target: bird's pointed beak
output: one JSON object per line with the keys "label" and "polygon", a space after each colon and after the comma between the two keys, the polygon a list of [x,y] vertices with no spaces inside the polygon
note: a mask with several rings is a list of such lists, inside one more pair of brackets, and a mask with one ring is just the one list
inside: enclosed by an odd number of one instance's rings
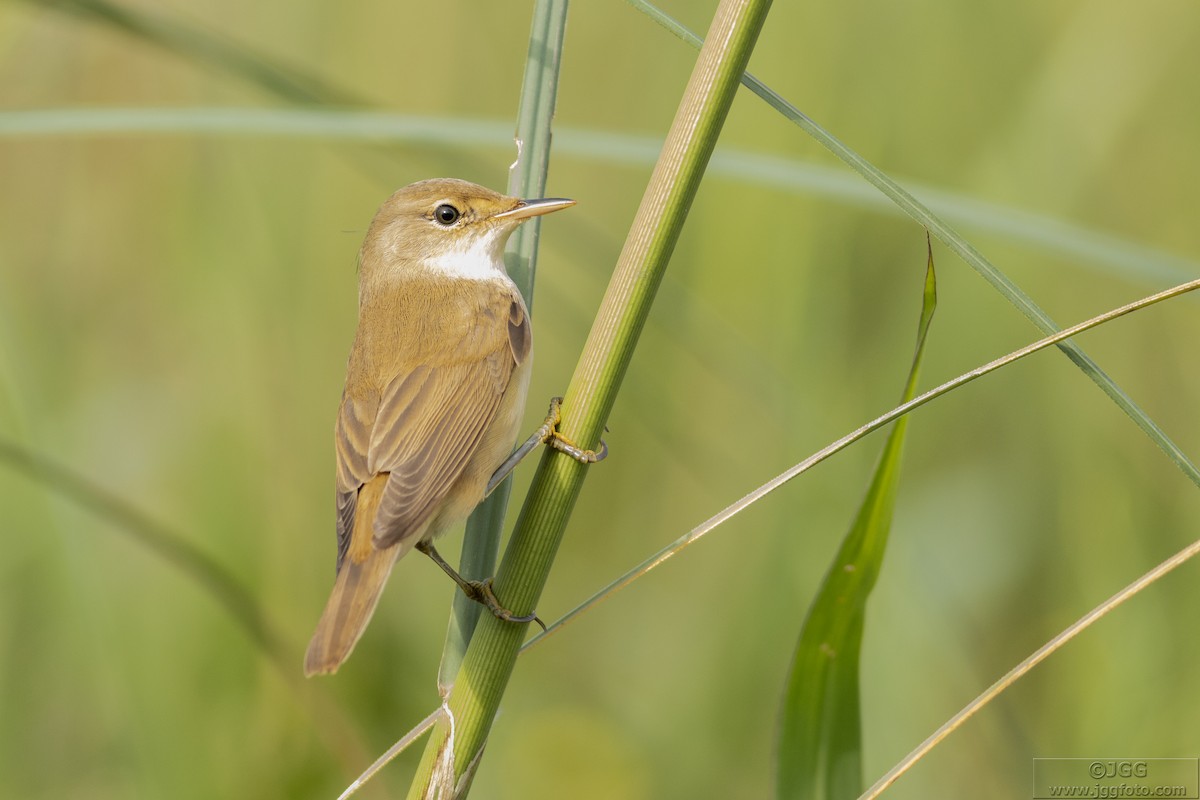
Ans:
{"label": "bird's pointed beak", "polygon": [[544,198],[540,199],[523,200],[513,208],[495,215],[492,219],[500,219],[510,221],[518,221],[533,217],[547,214],[570,207],[576,204],[575,200],[563,198]]}

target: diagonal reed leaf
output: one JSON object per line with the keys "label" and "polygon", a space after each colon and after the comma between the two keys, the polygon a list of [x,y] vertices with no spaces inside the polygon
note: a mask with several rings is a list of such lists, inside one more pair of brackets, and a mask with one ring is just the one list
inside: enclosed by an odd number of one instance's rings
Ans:
{"label": "diagonal reed leaf", "polygon": [[[1052,333],[1059,329],[1048,314],[952,227],[932,212],[905,189],[753,76],[745,74],[742,82],[775,109],[815,139],[895,203],[897,207],[928,230],[961,258],[1044,333]],[[1167,456],[1194,483],[1200,487],[1200,472],[1176,443],[1088,356],[1073,343],[1064,340],[1059,346],[1060,350],[1098,386]],[[627,1],[693,47],[700,46],[701,38],[644,0]]]}
{"label": "diagonal reed leaf", "polygon": [[0,438],[0,461],[27,477],[44,485],[50,490],[70,499],[114,525],[116,529],[179,570],[206,590],[274,664],[286,673],[292,671],[295,660],[280,634],[248,588],[225,566],[175,532],[153,519],[121,497],[102,488],[76,472],[14,442]]}

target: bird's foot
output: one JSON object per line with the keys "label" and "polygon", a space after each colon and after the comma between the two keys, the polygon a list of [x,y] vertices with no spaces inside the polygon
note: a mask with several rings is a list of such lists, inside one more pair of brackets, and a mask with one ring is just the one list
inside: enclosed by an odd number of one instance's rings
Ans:
{"label": "bird's foot", "polygon": [[539,431],[543,443],[570,456],[581,463],[586,464],[596,463],[604,459],[608,452],[606,443],[601,439],[599,451],[582,448],[562,435],[558,430],[558,426],[561,419],[560,409],[563,397],[553,397],[551,401],[547,416]]}
{"label": "bird's foot", "polygon": [[485,606],[495,617],[504,621],[515,623],[523,623],[536,622],[545,632],[546,626],[534,611],[525,615],[515,615],[500,603],[493,590],[493,578],[488,578],[481,581],[465,581],[462,588],[469,598]]}

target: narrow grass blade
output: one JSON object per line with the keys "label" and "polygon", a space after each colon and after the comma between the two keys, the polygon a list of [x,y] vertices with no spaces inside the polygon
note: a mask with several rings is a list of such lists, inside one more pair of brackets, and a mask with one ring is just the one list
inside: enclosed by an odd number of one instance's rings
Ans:
{"label": "narrow grass blade", "polygon": [[[518,111],[517,138],[518,155],[510,170],[508,193],[513,196],[535,198],[544,196],[549,166],[551,132],[565,32],[568,4],[565,0],[538,0],[535,6],[523,85]],[[467,524],[460,564],[460,574],[469,579],[480,580],[493,576],[511,490],[511,479],[505,479],[472,514]],[[438,679],[439,691],[445,696],[458,671],[478,618],[480,606],[460,592],[456,592]],[[534,218],[517,229],[509,241],[505,254],[506,269],[524,296],[531,315],[537,249],[541,220]]]}
{"label": "narrow grass blade", "polygon": [[117,530],[128,536],[178,569],[205,589],[229,614],[265,655],[285,672],[293,671],[298,659],[292,657],[282,638],[249,590],[223,564],[151,518],[122,498],[103,489],[77,473],[13,442],[0,439],[0,462],[36,481],[114,524]]}
{"label": "narrow grass blade", "polygon": [[229,570],[217,560],[121,497],[92,482],[86,477],[16,442],[0,437],[0,463],[42,485],[47,491],[70,500],[111,524],[121,534],[126,536],[176,569],[213,599],[231,617],[275,669],[296,698],[306,704],[313,716],[324,721],[317,733],[328,749],[347,769],[362,763],[370,751],[341,705],[334,702],[326,692],[306,683],[297,668],[301,654],[293,651],[254,594]]}
{"label": "narrow grass blade", "polygon": [[[782,798],[854,798],[862,791],[861,724],[859,709],[859,659],[866,603],[881,569],[891,524],[908,416],[897,420],[889,436],[862,505],[831,566],[805,619],[790,671],[782,712],[778,759],[778,796]],[[915,393],[925,342],[936,304],[936,285],[932,252],[930,247],[916,347],[902,401],[910,401]]]}
{"label": "narrow grass blade", "polygon": [[338,796],[337,800],[347,800],[365,786],[378,773],[393,760],[433,727],[439,717],[443,712],[443,708],[439,707],[409,731],[380,756],[364,771]]}
{"label": "narrow grass blade", "polygon": [[740,498],[647,558],[639,564],[614,580],[528,641],[521,650],[527,650],[555,634],[603,601],[672,558],[754,504],[824,461],[877,430],[941,396],[1010,364],[1086,331],[1150,306],[1200,289],[1200,278],[1153,294],[1107,312],[1048,336],[943,383],[898,406],[831,443]]}
{"label": "narrow grass blade", "polygon": [[[316,108],[107,108],[0,110],[0,139],[127,136],[281,137],[332,142],[357,142],[385,146],[399,143],[474,151],[511,147],[511,123],[495,120],[402,114],[391,112]],[[1050,254],[1070,258],[1130,280],[1148,284],[1177,284],[1200,272],[1200,262],[1113,235],[1019,208],[987,202],[936,186],[905,182],[913,194],[942,219]],[[896,215],[905,213],[884,195],[846,170],[779,156],[724,147],[712,157],[707,174],[744,183],[809,194],[848,206]],[[652,165],[662,146],[660,137],[557,127],[553,139],[557,155],[623,165]]]}
{"label": "narrow grass blade", "polygon": [[1200,554],[1200,540],[1196,540],[1156,566],[1091,610],[1009,671],[945,723],[860,796],[859,800],[874,800],[930,751],[993,700],[1034,668],[1085,630],[1153,584]]}

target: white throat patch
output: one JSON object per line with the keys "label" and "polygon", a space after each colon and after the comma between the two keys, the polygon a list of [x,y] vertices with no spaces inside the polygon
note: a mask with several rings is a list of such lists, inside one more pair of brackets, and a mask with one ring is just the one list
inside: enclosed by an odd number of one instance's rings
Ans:
{"label": "white throat patch", "polygon": [[450,277],[472,280],[493,280],[507,277],[503,262],[502,251],[505,231],[500,228],[493,228],[483,235],[459,238],[454,247],[445,250],[438,255],[424,258],[424,262],[427,267]]}

